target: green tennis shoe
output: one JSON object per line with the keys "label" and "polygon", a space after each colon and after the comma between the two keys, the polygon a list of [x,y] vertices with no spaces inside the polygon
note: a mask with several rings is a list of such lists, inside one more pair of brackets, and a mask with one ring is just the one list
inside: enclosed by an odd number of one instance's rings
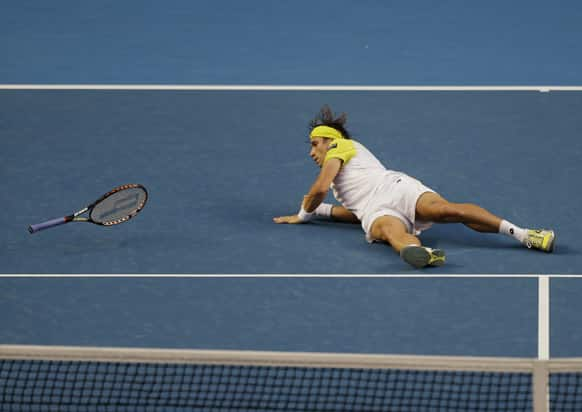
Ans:
{"label": "green tennis shoe", "polygon": [[527,236],[523,242],[525,246],[531,249],[537,249],[549,253],[553,252],[556,237],[554,231],[552,230],[539,229],[535,230],[527,229]]}
{"label": "green tennis shoe", "polygon": [[416,268],[422,268],[428,266],[441,266],[445,264],[446,257],[444,251],[439,249],[432,249],[427,247],[412,245],[404,247],[400,252],[400,255],[403,260]]}

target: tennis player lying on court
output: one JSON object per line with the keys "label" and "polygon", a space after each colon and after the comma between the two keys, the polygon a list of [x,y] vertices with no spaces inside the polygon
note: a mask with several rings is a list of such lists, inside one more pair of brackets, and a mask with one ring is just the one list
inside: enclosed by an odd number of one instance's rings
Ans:
{"label": "tennis player lying on court", "polygon": [[[421,245],[418,235],[435,223],[462,223],[475,231],[489,233],[500,233],[513,237],[527,247],[552,252],[556,234],[551,230],[540,230],[524,229],[498,217],[479,206],[472,204],[450,202],[417,180],[401,172],[386,169],[378,159],[360,143],[352,139],[345,127],[346,115],[335,118],[330,108],[325,105],[310,125],[311,158],[322,168],[319,175],[304,198],[298,215],[275,217],[273,222],[294,224],[307,222],[314,216],[330,217],[336,220],[361,224],[368,242],[382,241],[390,244],[403,260],[417,268],[443,265],[445,261],[445,251],[438,249],[432,249]],[[331,188],[340,206],[322,203]]]}

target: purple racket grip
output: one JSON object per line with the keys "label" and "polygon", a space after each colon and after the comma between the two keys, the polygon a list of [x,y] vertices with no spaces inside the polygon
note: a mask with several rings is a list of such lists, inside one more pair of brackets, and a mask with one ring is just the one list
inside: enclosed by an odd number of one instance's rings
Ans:
{"label": "purple racket grip", "polygon": [[28,229],[31,234],[45,229],[67,223],[67,219],[65,217],[61,217],[44,222],[38,224],[30,225]]}

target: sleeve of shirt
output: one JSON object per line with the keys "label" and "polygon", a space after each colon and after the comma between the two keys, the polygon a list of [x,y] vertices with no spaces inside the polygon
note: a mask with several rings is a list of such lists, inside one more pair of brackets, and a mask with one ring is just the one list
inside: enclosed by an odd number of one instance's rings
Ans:
{"label": "sleeve of shirt", "polygon": [[336,158],[342,160],[343,165],[347,164],[350,160],[356,154],[356,150],[355,146],[351,140],[347,139],[336,139],[331,142],[328,151],[324,160],[325,161],[332,158]]}

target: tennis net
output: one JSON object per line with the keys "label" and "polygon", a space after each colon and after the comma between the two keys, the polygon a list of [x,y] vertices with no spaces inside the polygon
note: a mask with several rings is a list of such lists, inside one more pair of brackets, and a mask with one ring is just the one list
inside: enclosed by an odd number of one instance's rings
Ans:
{"label": "tennis net", "polygon": [[521,358],[489,358],[343,354],[275,352],[179,350],[25,346],[0,345],[0,411],[262,411],[314,412],[318,411],[349,412],[402,411],[548,411],[565,411],[582,410],[582,360],[543,361]]}

